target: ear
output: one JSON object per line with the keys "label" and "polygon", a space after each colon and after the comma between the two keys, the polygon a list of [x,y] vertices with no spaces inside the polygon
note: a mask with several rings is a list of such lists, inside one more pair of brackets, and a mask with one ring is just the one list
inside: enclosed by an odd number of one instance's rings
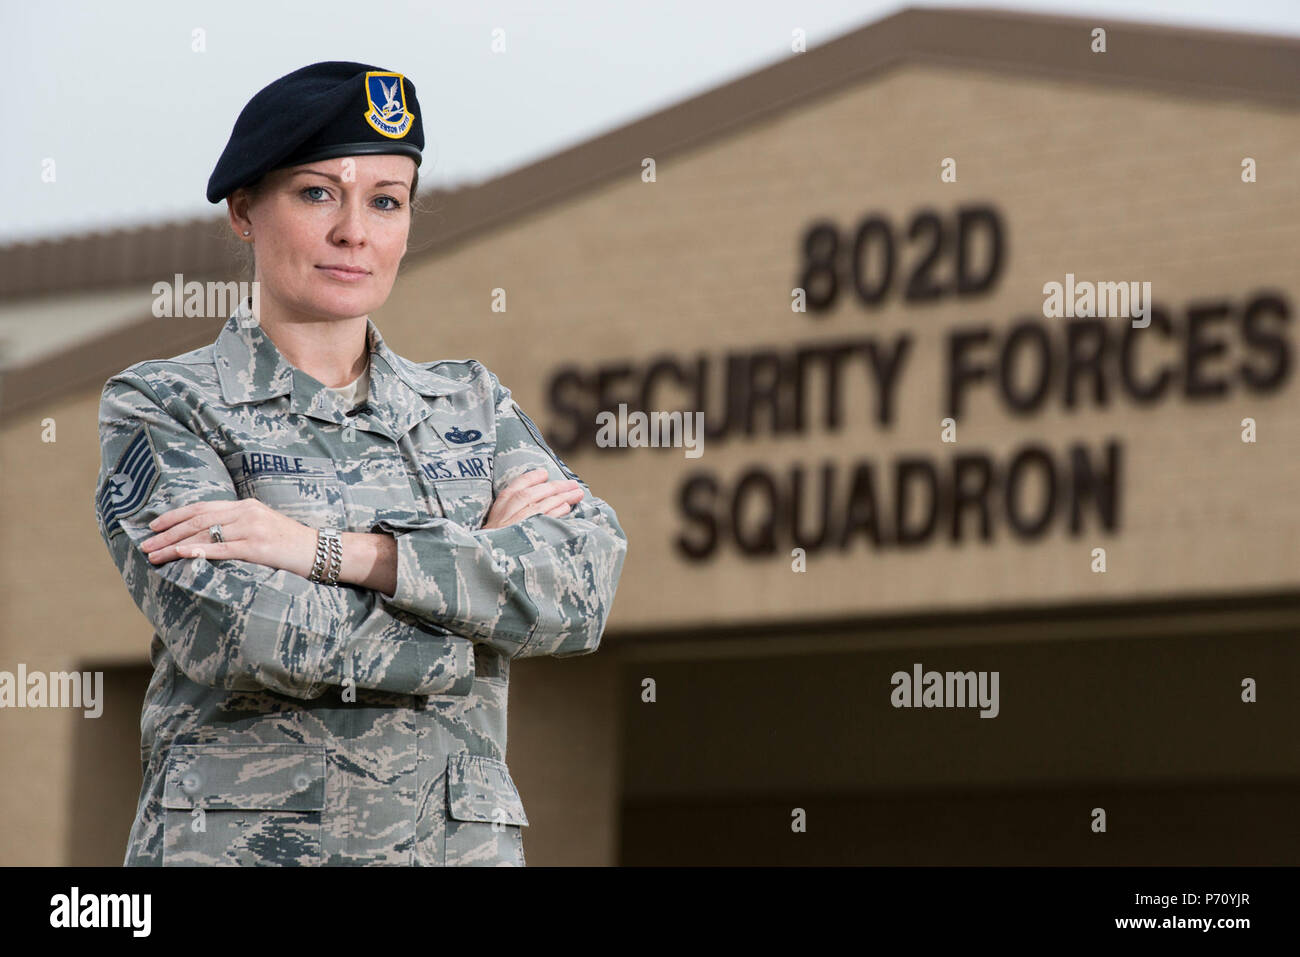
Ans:
{"label": "ear", "polygon": [[252,236],[244,234],[252,232],[252,223],[248,216],[250,198],[247,190],[241,187],[232,192],[227,198],[228,217],[232,229],[240,240],[246,242],[252,242]]}

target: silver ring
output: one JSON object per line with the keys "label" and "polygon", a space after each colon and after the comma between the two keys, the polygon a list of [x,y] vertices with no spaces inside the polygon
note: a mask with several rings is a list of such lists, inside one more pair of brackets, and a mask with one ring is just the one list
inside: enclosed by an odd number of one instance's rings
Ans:
{"label": "silver ring", "polygon": [[215,524],[209,527],[209,531],[212,541],[216,543],[221,543],[225,540],[223,538],[220,524]]}

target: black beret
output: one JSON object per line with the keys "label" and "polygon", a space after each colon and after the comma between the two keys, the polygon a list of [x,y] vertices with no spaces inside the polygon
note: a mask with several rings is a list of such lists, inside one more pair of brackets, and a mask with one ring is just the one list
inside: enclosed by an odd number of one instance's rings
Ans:
{"label": "black beret", "polygon": [[251,98],[238,117],[229,140],[209,179],[206,196],[210,203],[219,203],[237,188],[254,183],[270,170],[330,158],[371,153],[410,155],[419,166],[424,140],[415,85],[403,75],[371,65],[347,61],[326,61],[300,68],[270,83]]}

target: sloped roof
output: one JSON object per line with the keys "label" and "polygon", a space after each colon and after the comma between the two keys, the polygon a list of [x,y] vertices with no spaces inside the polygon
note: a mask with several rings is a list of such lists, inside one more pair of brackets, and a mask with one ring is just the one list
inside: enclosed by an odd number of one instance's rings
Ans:
{"label": "sloped roof", "polygon": [[[405,268],[497,226],[619,176],[638,175],[643,156],[665,158],[903,63],[928,63],[1164,91],[1199,98],[1238,99],[1300,109],[1300,39],[1167,27],[1103,18],[1060,17],[984,9],[908,9],[507,174],[468,188],[422,191],[419,204],[432,211],[415,216]],[[221,216],[0,247],[0,301],[148,284],[180,272],[188,279],[230,279],[236,275]],[[0,410],[11,414],[75,389],[101,385],[111,374],[142,358],[169,356],[213,341],[221,321],[160,322],[147,314],[148,298],[142,293],[141,318],[7,370],[0,381]],[[1108,53],[1090,53],[1088,36],[1097,25],[1108,29]]]}

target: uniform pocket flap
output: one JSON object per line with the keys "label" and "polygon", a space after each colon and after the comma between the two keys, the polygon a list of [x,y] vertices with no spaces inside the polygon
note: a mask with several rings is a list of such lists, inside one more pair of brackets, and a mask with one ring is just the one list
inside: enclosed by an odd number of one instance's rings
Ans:
{"label": "uniform pocket flap", "polygon": [[476,529],[481,527],[494,498],[492,481],[486,477],[443,479],[432,483],[445,517],[467,528]]}
{"label": "uniform pocket flap", "polygon": [[326,751],[323,745],[259,744],[198,744],[173,746],[169,749],[162,805],[167,808],[244,809],[319,811],[324,809]]}
{"label": "uniform pocket flap", "polygon": [[491,757],[459,752],[449,756],[447,767],[448,804],[451,818],[462,821],[499,822],[503,824],[527,825],[528,821],[518,792],[510,776],[505,762]]}

